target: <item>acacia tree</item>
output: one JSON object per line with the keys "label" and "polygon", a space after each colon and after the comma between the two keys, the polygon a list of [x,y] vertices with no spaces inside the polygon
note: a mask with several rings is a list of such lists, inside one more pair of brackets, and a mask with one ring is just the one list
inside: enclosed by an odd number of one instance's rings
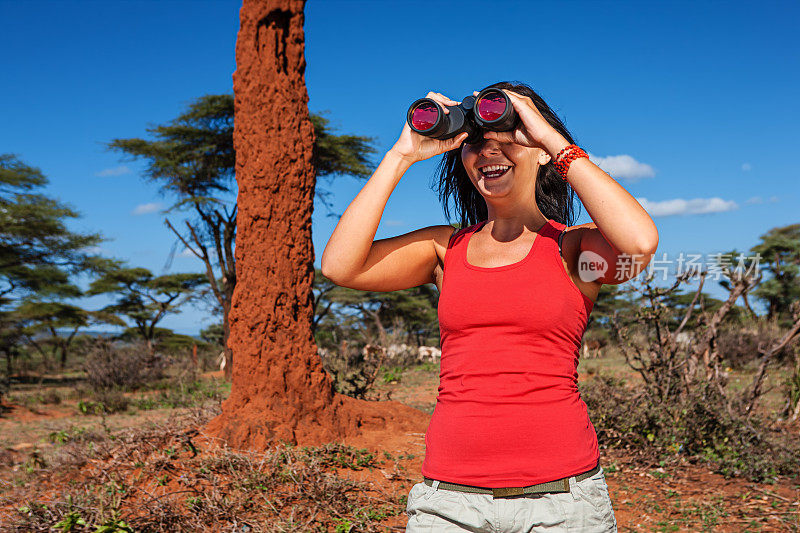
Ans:
{"label": "acacia tree", "polygon": [[[165,222],[185,248],[204,263],[210,289],[223,317],[223,344],[228,362],[225,367],[226,377],[231,378],[232,356],[227,341],[230,333],[229,316],[233,293],[236,285],[235,244],[238,207],[236,203],[235,154],[233,145],[234,99],[232,94],[202,96],[193,101],[183,113],[168,123],[146,129],[152,139],[116,139],[109,143],[110,148],[121,152],[132,158],[146,160],[145,178],[159,184],[161,193],[176,200],[169,210],[186,216],[182,224],[174,224],[168,217]],[[315,130],[316,139],[313,151],[313,162],[317,177],[324,177],[329,184],[336,176],[347,175],[362,179],[368,178],[372,171],[368,157],[375,152],[369,137],[332,134],[327,118],[312,114],[310,118]],[[317,186],[315,195],[334,217],[329,192]]]}
{"label": "acacia tree", "polygon": [[17,344],[23,337],[24,321],[17,308],[23,299],[35,295],[40,298],[70,298],[80,294],[69,278],[76,273],[96,270],[105,260],[91,253],[91,249],[103,240],[99,234],[84,234],[71,231],[67,226],[68,220],[79,217],[78,213],[66,205],[39,192],[49,182],[40,170],[25,163],[13,154],[0,154],[0,350],[6,357],[6,370],[9,375],[12,370],[12,360]]}
{"label": "acacia tree", "polygon": [[356,312],[359,316],[361,325],[373,333],[383,347],[388,347],[387,329],[398,320],[408,327],[409,336],[413,336],[416,344],[423,344],[425,339],[434,334],[437,326],[437,314],[438,292],[433,284],[425,284],[417,287],[391,292],[361,291],[340,287],[327,297],[334,300],[336,305],[348,313]]}
{"label": "acacia tree", "polygon": [[321,340],[336,334],[336,330],[343,332],[359,331],[361,337],[375,338],[384,348],[388,348],[388,330],[396,323],[402,323],[407,330],[408,340],[422,346],[430,337],[438,336],[438,325],[437,308],[439,294],[434,284],[429,283],[412,288],[391,292],[361,291],[339,286],[333,283],[315,269],[314,294],[314,316],[311,329]]}
{"label": "acacia tree", "polygon": [[187,273],[169,274],[156,277],[146,268],[128,268],[118,267],[103,273],[99,278],[92,282],[87,293],[93,295],[112,293],[118,295],[117,302],[104,308],[102,312],[123,316],[133,322],[135,330],[145,342],[151,354],[155,353],[155,339],[159,331],[157,324],[168,314],[177,312],[184,305],[203,296],[198,289],[208,283],[204,274]]}
{"label": "acacia tree", "polygon": [[95,324],[110,324],[118,326],[125,326],[124,321],[110,313],[102,311],[90,311],[74,305],[60,301],[45,301],[33,299],[24,301],[16,308],[15,315],[21,324],[25,324],[22,331],[29,345],[33,346],[44,358],[58,360],[61,370],[65,367],[67,359],[79,329]]}
{"label": "acacia tree", "polygon": [[800,300],[800,223],[787,226],[775,228],[761,236],[761,243],[751,248],[751,252],[759,255],[764,262],[763,269],[771,275],[752,293],[755,297],[765,301],[767,305],[768,318],[779,318],[791,325],[792,321],[790,309],[792,302]]}

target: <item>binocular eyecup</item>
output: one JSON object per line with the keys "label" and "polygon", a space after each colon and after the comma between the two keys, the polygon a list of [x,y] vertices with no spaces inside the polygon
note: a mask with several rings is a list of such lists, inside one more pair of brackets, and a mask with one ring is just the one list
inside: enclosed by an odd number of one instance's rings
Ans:
{"label": "binocular eyecup", "polygon": [[422,135],[442,140],[450,139],[464,132],[469,134],[465,142],[471,144],[482,141],[484,131],[510,131],[517,127],[519,119],[508,96],[501,89],[490,88],[482,90],[477,96],[467,96],[457,106],[445,106],[450,112],[446,114],[441,104],[430,98],[422,98],[412,103],[407,114],[407,122],[412,130]]}

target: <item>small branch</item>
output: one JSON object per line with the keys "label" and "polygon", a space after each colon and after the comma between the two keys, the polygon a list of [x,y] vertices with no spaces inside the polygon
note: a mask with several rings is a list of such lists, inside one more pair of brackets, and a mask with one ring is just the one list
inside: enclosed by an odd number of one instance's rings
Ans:
{"label": "small branch", "polygon": [[694,308],[701,294],[707,272],[703,271],[700,275],[699,285],[697,291],[696,291],[692,301],[689,306],[683,319],[678,328],[675,330],[674,335],[680,333],[688,322],[692,314]]}
{"label": "small branch", "polygon": [[759,347],[759,352],[763,354],[759,366],[759,368],[751,383],[750,392],[747,399],[747,405],[744,414],[749,415],[753,409],[758,399],[762,394],[761,388],[765,377],[767,366],[774,355],[782,350],[790,344],[795,342],[799,338],[798,333],[800,330],[800,305],[796,302],[792,305],[795,309],[793,313],[794,325],[784,336],[778,343],[765,350]]}

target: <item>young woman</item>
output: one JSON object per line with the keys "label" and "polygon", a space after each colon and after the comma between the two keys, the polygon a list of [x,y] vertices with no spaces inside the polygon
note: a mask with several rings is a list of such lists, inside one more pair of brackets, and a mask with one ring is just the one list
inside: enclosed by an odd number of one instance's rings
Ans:
{"label": "young woman", "polygon": [[[423,480],[412,487],[407,502],[408,531],[467,531],[506,532],[555,531],[584,532],[616,531],[616,522],[599,457],[598,439],[576,385],[579,350],[589,315],[602,284],[619,284],[635,276],[647,265],[658,244],[658,232],[650,216],[622,186],[588,159],[550,107],[528,85],[503,82],[490,86],[502,89],[509,97],[520,120],[514,132],[488,132],[476,144],[465,144],[466,134],[442,141],[418,135],[406,124],[398,140],[342,216],[322,254],[322,274],[341,286],[370,291],[394,291],[434,282],[441,292],[438,307],[442,353],[438,400],[425,437],[426,453],[422,468]],[[448,218],[448,199],[454,200],[462,229],[446,225],[429,226],[400,236],[373,241],[389,195],[411,164],[443,153],[438,189]],[[573,202],[576,192],[594,222],[574,226]],[[427,96],[446,106],[457,103],[437,92]]]}

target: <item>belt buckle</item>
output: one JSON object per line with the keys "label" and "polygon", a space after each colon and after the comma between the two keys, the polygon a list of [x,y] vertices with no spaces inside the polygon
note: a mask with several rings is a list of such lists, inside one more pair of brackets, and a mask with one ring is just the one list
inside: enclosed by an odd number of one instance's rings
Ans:
{"label": "belt buckle", "polygon": [[501,488],[492,488],[493,498],[508,497],[506,496],[524,495],[524,487],[503,487]]}

